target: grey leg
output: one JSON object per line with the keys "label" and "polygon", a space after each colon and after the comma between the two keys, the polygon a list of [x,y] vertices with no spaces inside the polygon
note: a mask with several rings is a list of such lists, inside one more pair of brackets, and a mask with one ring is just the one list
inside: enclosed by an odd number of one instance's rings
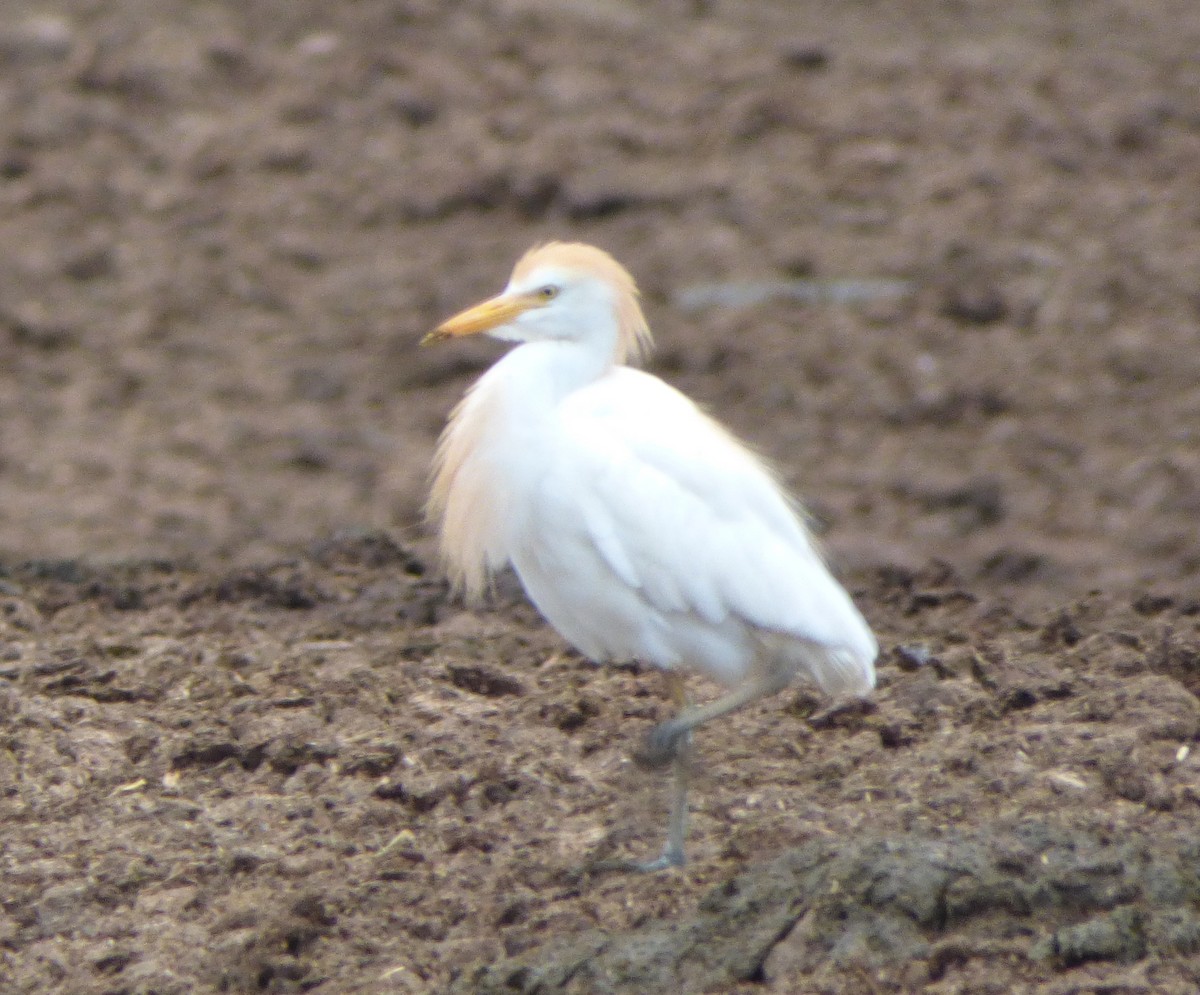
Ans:
{"label": "grey leg", "polygon": [[[638,870],[651,872],[685,865],[684,844],[688,815],[687,799],[690,777],[692,745],[692,736],[689,728],[680,736],[674,737],[672,749],[673,755],[673,775],[672,796],[667,839],[661,857],[635,865]],[[684,706],[687,700],[685,680],[681,675],[668,671],[667,679],[672,698],[677,706]]]}
{"label": "grey leg", "polygon": [[689,738],[693,730],[704,723],[733,711],[759,699],[782,691],[792,681],[792,674],[784,669],[765,675],[703,706],[683,709],[675,716],[652,729],[638,758],[640,765],[650,768],[662,767],[677,757],[685,737]]}
{"label": "grey leg", "polygon": [[684,852],[688,810],[687,799],[690,775],[692,735],[689,731],[678,744],[673,765],[674,769],[671,808],[669,818],[667,839],[662,854],[658,858],[637,864],[635,869],[651,872],[684,865],[686,860]]}
{"label": "grey leg", "polygon": [[673,768],[673,786],[667,838],[663,852],[658,858],[648,861],[631,863],[620,862],[604,869],[638,870],[651,872],[685,865],[684,843],[687,825],[687,800],[690,776],[693,732],[700,725],[762,698],[779,692],[791,683],[793,672],[786,668],[780,668],[757,678],[704,706],[688,708],[684,678],[674,671],[666,674],[671,697],[681,709],[676,715],[653,728],[636,759],[641,766],[653,769],[671,764]]}

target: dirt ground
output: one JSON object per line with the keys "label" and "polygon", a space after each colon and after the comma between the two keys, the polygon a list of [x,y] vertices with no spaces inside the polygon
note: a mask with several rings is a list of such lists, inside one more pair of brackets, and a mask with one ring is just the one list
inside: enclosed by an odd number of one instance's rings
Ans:
{"label": "dirt ground", "polygon": [[[0,26],[0,992],[143,995],[201,992],[680,992],[1193,993],[1200,987],[1200,350],[1200,9],[1194,0],[824,3],[807,0],[355,0],[11,1]],[[881,638],[880,688],[871,708],[827,717],[802,687],[702,732],[687,868],[653,877],[602,872],[604,861],[655,853],[664,827],[667,783],[630,762],[644,732],[668,710],[656,675],[633,667],[594,669],[544,628],[510,582],[482,613],[449,600],[420,517],[431,450],[449,407],[500,349],[486,343],[415,349],[437,319],[500,288],[520,251],[548,237],[590,240],[614,252],[639,279],[660,347],[650,365],[768,453],[816,515],[832,558]]]}

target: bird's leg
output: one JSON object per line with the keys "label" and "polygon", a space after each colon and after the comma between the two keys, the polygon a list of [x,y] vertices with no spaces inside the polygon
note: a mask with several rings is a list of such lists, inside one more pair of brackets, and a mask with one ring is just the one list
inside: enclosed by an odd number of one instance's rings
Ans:
{"label": "bird's leg", "polygon": [[683,846],[686,832],[687,804],[693,731],[700,725],[759,699],[779,692],[790,684],[793,674],[788,668],[780,667],[766,672],[754,680],[704,706],[688,707],[684,677],[674,672],[667,672],[668,686],[673,700],[680,709],[675,716],[654,726],[636,760],[644,767],[656,768],[672,762],[674,773],[672,800],[667,839],[662,855],[657,859],[634,865],[640,871],[655,871],[684,865],[685,861]]}
{"label": "bird's leg", "polygon": [[[690,776],[692,738],[691,731],[687,730],[682,736],[675,739],[672,744],[674,773],[667,839],[661,856],[653,860],[638,864],[637,869],[644,871],[655,871],[682,866],[685,862],[684,847],[688,811],[687,800]],[[686,685],[682,675],[668,671],[667,680],[672,699],[682,710],[687,702]]]}
{"label": "bird's leg", "polygon": [[683,709],[674,717],[661,723],[652,729],[638,758],[640,765],[651,768],[664,766],[676,756],[684,739],[699,725],[740,708],[745,705],[783,690],[791,682],[792,673],[784,668],[771,670],[754,680],[706,705]]}

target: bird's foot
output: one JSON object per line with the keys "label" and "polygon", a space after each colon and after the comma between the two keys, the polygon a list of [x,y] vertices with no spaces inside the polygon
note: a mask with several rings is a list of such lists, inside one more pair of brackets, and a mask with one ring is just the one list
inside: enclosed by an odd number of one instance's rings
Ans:
{"label": "bird's foot", "polygon": [[634,760],[641,768],[650,770],[664,768],[676,760],[680,748],[689,732],[688,728],[681,728],[672,721],[666,721],[655,726],[648,733],[641,749],[634,754]]}
{"label": "bird's foot", "polygon": [[627,859],[609,859],[592,862],[587,868],[587,872],[591,874],[620,873],[652,873],[684,866],[686,859],[682,849],[668,846],[658,858],[642,861]]}
{"label": "bird's foot", "polygon": [[641,872],[651,873],[684,866],[686,859],[682,849],[668,847],[657,859],[640,862],[632,862],[631,869]]}

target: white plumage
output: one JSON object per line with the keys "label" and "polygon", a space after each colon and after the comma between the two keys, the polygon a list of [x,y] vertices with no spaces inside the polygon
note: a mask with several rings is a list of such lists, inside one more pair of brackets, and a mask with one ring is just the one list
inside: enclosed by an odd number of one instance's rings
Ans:
{"label": "white plumage", "polygon": [[427,341],[482,332],[521,343],[485,373],[455,410],[438,448],[429,512],[440,529],[442,552],[450,578],[473,597],[483,591],[489,573],[511,563],[534,605],[565,639],[594,661],[639,659],[670,671],[693,668],[734,689],[710,706],[686,709],[654,731],[649,752],[657,761],[675,760],[676,789],[667,846],[661,859],[642,866],[657,868],[683,862],[687,759],[691,730],[704,721],[779,689],[801,673],[834,697],[866,694],[874,685],[875,638],[847,594],[828,571],[797,508],[762,461],[681,393],[651,375],[624,365],[650,344],[632,277],[608,255],[592,246],[555,242],[532,250],[519,261],[505,292],[444,322]]}

